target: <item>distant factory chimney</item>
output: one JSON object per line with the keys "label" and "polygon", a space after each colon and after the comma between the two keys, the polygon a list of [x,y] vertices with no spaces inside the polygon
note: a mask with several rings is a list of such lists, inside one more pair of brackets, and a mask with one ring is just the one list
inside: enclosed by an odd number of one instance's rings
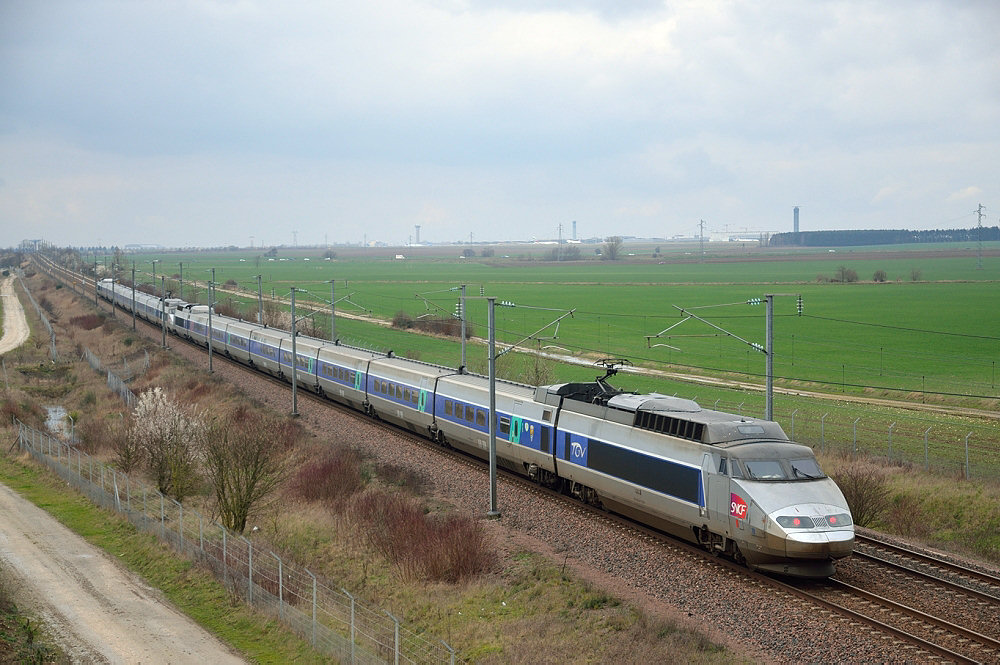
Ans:
{"label": "distant factory chimney", "polygon": [[[419,245],[420,243],[420,230],[421,226],[419,225],[415,225],[415,244]],[[796,224],[796,230],[797,228],[797,222]]]}
{"label": "distant factory chimney", "polygon": [[794,222],[794,232],[799,234],[799,207],[797,206],[793,208]]}
{"label": "distant factory chimney", "polygon": [[574,220],[572,223],[572,236],[573,240],[577,240],[577,222]]}

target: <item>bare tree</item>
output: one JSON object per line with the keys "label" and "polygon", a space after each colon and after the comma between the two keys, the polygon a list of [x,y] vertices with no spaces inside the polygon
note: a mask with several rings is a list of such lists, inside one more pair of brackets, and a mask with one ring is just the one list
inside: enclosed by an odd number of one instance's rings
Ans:
{"label": "bare tree", "polygon": [[281,423],[273,419],[260,416],[241,408],[229,418],[212,426],[204,440],[204,456],[207,477],[214,490],[218,510],[223,525],[239,534],[244,532],[250,512],[278,488],[284,475],[283,449],[275,443],[280,439]]}
{"label": "bare tree", "polygon": [[606,238],[604,248],[603,247],[602,259],[607,260],[617,260],[619,256],[623,241],[622,236],[613,236]]}
{"label": "bare tree", "polygon": [[107,427],[108,434],[114,454],[115,463],[118,469],[127,474],[145,465],[145,452],[135,432],[136,422],[130,413],[127,422],[112,424]]}
{"label": "bare tree", "polygon": [[193,491],[197,484],[197,456],[200,442],[206,429],[200,418],[188,415],[158,387],[141,394],[133,415],[134,424],[132,431],[146,461],[146,466],[161,493],[171,495],[179,502]]}

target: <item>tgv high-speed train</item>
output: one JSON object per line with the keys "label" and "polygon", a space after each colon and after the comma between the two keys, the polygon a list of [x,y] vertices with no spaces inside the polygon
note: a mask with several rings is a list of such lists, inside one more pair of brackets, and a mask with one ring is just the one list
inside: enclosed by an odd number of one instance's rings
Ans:
{"label": "tgv high-speed train", "polygon": [[[611,364],[603,377],[591,381],[534,387],[505,381],[496,382],[497,464],[576,497],[676,535],[760,570],[805,577],[825,577],[834,573],[834,561],[852,553],[855,532],[849,508],[838,486],[822,472],[810,448],[790,442],[778,423],[702,408],[694,401],[656,394],[633,394],[614,389],[607,380],[616,370]],[[462,371],[297,335],[294,360],[289,332],[213,314],[210,332],[208,307],[136,293],[136,315],[160,324],[164,321],[171,332],[289,381],[294,370],[298,386],[482,458],[488,457],[489,379]],[[132,289],[103,280],[98,293],[129,311],[132,307]]]}

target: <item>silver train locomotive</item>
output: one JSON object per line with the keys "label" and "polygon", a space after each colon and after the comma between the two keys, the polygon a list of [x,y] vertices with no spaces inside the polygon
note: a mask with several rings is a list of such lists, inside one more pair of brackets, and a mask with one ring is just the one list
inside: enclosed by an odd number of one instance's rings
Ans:
{"label": "silver train locomotive", "polygon": [[[607,380],[616,373],[615,363],[607,363],[605,375],[588,382],[533,387],[505,381],[496,383],[497,463],[547,486],[693,542],[759,570],[802,577],[823,577],[833,574],[835,561],[853,552],[854,528],[848,504],[836,484],[822,472],[810,447],[791,442],[777,423],[704,408],[693,401],[656,394],[636,394],[617,390]],[[294,370],[298,386],[482,458],[488,457],[489,385],[484,376],[298,335],[293,359],[289,332],[213,314],[210,332],[208,307],[135,292],[135,314],[194,341],[258,369],[289,380]],[[134,303],[132,289],[103,280],[98,293],[130,312]]]}

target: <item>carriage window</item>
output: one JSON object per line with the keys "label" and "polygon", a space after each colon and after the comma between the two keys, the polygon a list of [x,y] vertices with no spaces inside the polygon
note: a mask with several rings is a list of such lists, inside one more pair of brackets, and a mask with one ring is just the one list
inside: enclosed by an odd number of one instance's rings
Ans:
{"label": "carriage window", "polygon": [[444,400],[444,409],[445,415],[449,415],[449,416],[453,414],[452,401],[450,400]]}
{"label": "carriage window", "polygon": [[723,475],[727,475],[727,458],[721,457],[719,464],[719,474]]}
{"label": "carriage window", "polygon": [[403,397],[403,390],[401,386],[397,384],[395,387],[395,395],[397,399],[402,399]]}
{"label": "carriage window", "polygon": [[505,437],[509,435],[510,429],[510,418],[502,416],[498,420],[498,425],[497,429],[499,434]]}
{"label": "carriage window", "polygon": [[470,405],[465,405],[465,420],[472,422],[475,418],[475,408]]}
{"label": "carriage window", "polygon": [[409,402],[410,400],[410,389],[408,388],[404,388],[403,393],[403,400]]}
{"label": "carriage window", "polygon": [[476,410],[475,418],[476,424],[480,426],[486,426],[486,412],[480,409]]}
{"label": "carriage window", "polygon": [[411,393],[411,401],[414,405],[419,403],[419,394],[417,390],[412,390]]}

